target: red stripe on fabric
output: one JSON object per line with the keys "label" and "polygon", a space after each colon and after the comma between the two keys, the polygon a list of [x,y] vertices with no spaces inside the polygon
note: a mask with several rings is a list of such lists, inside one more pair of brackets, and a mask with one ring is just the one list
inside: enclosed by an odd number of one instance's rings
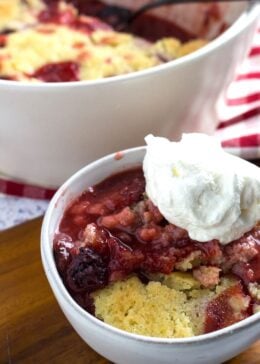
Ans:
{"label": "red stripe on fabric", "polygon": [[260,101],[260,92],[258,92],[256,93],[242,97],[233,99],[228,99],[226,100],[226,104],[229,106],[237,106],[245,104],[254,103],[252,102]]}
{"label": "red stripe on fabric", "polygon": [[218,124],[218,129],[221,129],[235,124],[241,122],[245,121],[260,114],[260,107],[253,109],[246,112],[242,114],[230,119],[226,121],[220,121],[219,126]]}
{"label": "red stripe on fabric", "polygon": [[244,80],[253,79],[260,79],[260,72],[252,72],[245,74],[241,74],[236,77],[236,81]]}
{"label": "red stripe on fabric", "polygon": [[258,45],[257,47],[253,47],[250,51],[249,53],[249,57],[252,57],[260,55],[260,48]]}
{"label": "red stripe on fabric", "polygon": [[30,185],[26,185],[22,183],[12,181],[3,179],[0,179],[0,193],[5,193],[5,194],[14,196],[31,198],[38,199],[47,199],[47,200],[51,199],[55,192],[55,190],[51,189],[46,189],[41,187]]}
{"label": "red stripe on fabric", "polygon": [[237,138],[235,138],[225,141],[222,142],[222,146],[225,147],[241,147],[239,148],[248,147],[258,147],[259,145],[260,138],[260,134],[251,134],[253,135],[248,135]]}

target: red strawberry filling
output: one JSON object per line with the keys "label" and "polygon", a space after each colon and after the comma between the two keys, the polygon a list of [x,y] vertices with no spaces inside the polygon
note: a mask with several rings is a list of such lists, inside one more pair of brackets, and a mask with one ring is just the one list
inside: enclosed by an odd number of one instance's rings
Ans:
{"label": "red strawberry filling", "polygon": [[[149,280],[150,275],[156,273],[169,274],[174,271],[191,271],[202,287],[209,288],[218,284],[221,277],[230,274],[237,277],[238,283],[233,287],[226,288],[217,298],[211,300],[206,309],[205,332],[213,331],[230,325],[248,316],[249,299],[247,285],[251,282],[260,282],[259,269],[259,241],[260,230],[258,226],[239,239],[225,246],[221,245],[217,240],[201,243],[190,239],[186,231],[167,222],[159,211],[145,195],[145,182],[141,167],[114,175],[84,192],[66,211],[60,224],[59,231],[54,240],[54,253],[57,266],[66,286],[78,302],[90,302],[88,294],[113,282],[127,278],[130,274],[136,274],[143,280]],[[90,304],[81,303],[85,308]],[[251,305],[255,300],[251,298]]]}

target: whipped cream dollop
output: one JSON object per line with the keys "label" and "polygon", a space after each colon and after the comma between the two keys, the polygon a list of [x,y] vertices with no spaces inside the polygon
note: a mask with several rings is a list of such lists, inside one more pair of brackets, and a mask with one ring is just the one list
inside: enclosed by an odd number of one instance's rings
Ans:
{"label": "whipped cream dollop", "polygon": [[190,238],[202,242],[217,239],[221,244],[226,244],[241,237],[246,232],[252,229],[260,219],[260,169],[254,165],[224,151],[219,143],[212,137],[202,134],[194,133],[190,134],[184,134],[180,142],[171,142],[165,138],[149,135],[145,138],[147,149],[143,164],[143,168],[146,181],[146,193],[153,203],[157,206],[161,213],[170,223],[187,230]]}

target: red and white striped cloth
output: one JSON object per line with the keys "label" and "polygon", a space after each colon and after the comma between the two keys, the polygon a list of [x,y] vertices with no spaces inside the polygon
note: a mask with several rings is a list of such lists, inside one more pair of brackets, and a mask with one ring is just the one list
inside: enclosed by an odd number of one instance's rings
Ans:
{"label": "red and white striped cloth", "polygon": [[220,123],[216,135],[221,141],[223,146],[232,152],[246,159],[260,159],[260,24],[255,34],[251,48],[248,56],[237,72],[234,80],[229,87],[226,94],[220,98],[217,106]]}
{"label": "red and white striped cloth", "polygon": [[[254,37],[251,49],[247,58],[241,66],[227,91],[226,95],[222,96],[219,101],[217,106],[219,118],[219,127],[215,134],[221,141],[223,146],[229,151],[246,159],[260,159],[260,22],[259,26]],[[55,190],[45,188],[26,184],[18,181],[12,181],[7,178],[2,176],[0,179],[0,192],[9,195],[33,198],[46,200],[50,199],[55,192]]]}
{"label": "red and white striped cloth", "polygon": [[55,190],[38,186],[33,185],[18,181],[10,180],[7,176],[1,175],[0,180],[0,193],[7,195],[14,196],[25,197],[29,198],[34,199],[48,200],[51,199],[55,192]]}

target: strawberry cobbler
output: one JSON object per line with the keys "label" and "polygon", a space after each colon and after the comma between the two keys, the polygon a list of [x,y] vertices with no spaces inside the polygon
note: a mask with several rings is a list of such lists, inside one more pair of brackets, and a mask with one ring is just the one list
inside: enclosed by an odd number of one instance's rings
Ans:
{"label": "strawberry cobbler", "polygon": [[[0,79],[21,81],[40,82],[64,82],[88,80],[92,80],[124,74],[152,67],[180,57],[192,52],[206,44],[204,40],[198,39],[182,42],[174,37],[164,37],[153,41],[145,39],[141,36],[126,32],[119,32],[115,30],[108,24],[94,16],[81,14],[77,7],[72,2],[31,0],[26,1],[18,0],[1,0],[0,5]],[[87,2],[84,7],[86,12],[93,13],[93,2]]]}
{"label": "strawberry cobbler", "polygon": [[[69,206],[65,212],[54,240],[54,254],[58,270],[68,290],[78,304],[104,322],[133,333],[157,337],[188,337],[218,330],[244,319],[260,310],[260,230],[259,219],[260,179],[258,167],[227,154],[208,137],[192,134],[187,136],[179,143],[171,143],[165,139],[150,136],[146,139],[148,144],[143,166],[113,175],[96,185],[90,187]],[[198,149],[192,154],[189,146]]]}

